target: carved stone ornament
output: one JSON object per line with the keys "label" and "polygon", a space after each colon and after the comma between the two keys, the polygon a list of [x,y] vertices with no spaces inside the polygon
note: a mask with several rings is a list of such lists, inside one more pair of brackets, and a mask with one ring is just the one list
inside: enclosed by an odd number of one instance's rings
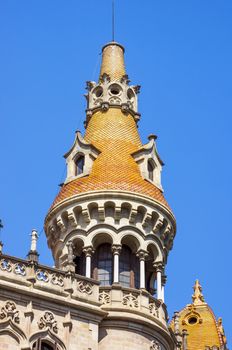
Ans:
{"label": "carved stone ornament", "polygon": [[14,269],[14,273],[17,275],[25,276],[26,274],[26,266],[24,264],[18,263],[16,265],[15,263]]}
{"label": "carved stone ornament", "polygon": [[152,315],[159,318],[159,310],[155,303],[150,303],[149,306],[149,310]]}
{"label": "carved stone ornament", "polygon": [[53,274],[51,278],[51,283],[55,285],[57,285],[61,287],[65,286],[64,285],[64,279],[62,275],[57,274]]}
{"label": "carved stone ornament", "polygon": [[10,272],[12,271],[12,267],[9,261],[5,259],[2,259],[0,262],[0,266],[1,270]]}
{"label": "carved stone ornament", "polygon": [[7,301],[4,307],[2,307],[0,314],[0,320],[2,320],[6,318],[10,318],[13,321],[18,324],[20,322],[19,315],[19,311],[17,311],[15,303],[11,301]]}
{"label": "carved stone ornament", "polygon": [[36,271],[36,276],[37,280],[42,281],[47,283],[49,280],[49,276],[47,271],[39,270]]}
{"label": "carved stone ornament", "polygon": [[161,346],[158,341],[154,340],[151,342],[150,350],[161,350]]}
{"label": "carved stone ornament", "polygon": [[100,293],[99,296],[99,303],[100,301],[103,305],[111,303],[110,302],[110,294],[104,291]]}
{"label": "carved stone ornament", "polygon": [[46,311],[42,317],[41,317],[39,322],[38,325],[40,329],[48,328],[54,332],[55,333],[57,333],[58,332],[57,321],[56,321],[54,316],[52,312]]}
{"label": "carved stone ornament", "polygon": [[90,295],[93,293],[93,287],[91,283],[84,281],[78,281],[77,284],[77,290],[82,293],[84,293]]}
{"label": "carved stone ornament", "polygon": [[131,293],[124,295],[122,300],[122,304],[126,306],[131,307],[138,308],[138,298],[136,297]]}

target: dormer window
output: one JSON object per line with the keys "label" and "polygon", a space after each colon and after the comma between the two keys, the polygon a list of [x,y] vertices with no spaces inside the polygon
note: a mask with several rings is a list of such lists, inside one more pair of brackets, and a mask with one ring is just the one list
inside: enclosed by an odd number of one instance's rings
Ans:
{"label": "dormer window", "polygon": [[147,169],[148,167],[148,176],[149,180],[154,181],[154,166],[152,162],[150,161],[152,160],[148,160]]}
{"label": "dormer window", "polygon": [[83,157],[82,155],[78,157],[75,162],[76,166],[76,176],[81,175],[83,173],[84,169],[84,162],[85,160],[84,155]]}

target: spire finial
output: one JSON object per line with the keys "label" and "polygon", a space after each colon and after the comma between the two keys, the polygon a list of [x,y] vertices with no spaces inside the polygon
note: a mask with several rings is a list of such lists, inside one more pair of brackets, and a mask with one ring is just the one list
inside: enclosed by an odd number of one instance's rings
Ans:
{"label": "spire finial", "polygon": [[37,251],[37,246],[38,234],[36,230],[34,229],[33,229],[30,235],[31,235],[31,243],[30,250],[27,256],[30,261],[38,262],[38,259],[39,255]]}
{"label": "spire finial", "polygon": [[114,43],[115,39],[115,7],[114,0],[112,0],[112,40]]}
{"label": "spire finial", "polygon": [[204,298],[202,292],[202,288],[199,282],[199,280],[197,280],[196,279],[195,284],[193,288],[194,290],[194,294],[192,296],[193,304],[195,305],[199,305],[204,303]]}

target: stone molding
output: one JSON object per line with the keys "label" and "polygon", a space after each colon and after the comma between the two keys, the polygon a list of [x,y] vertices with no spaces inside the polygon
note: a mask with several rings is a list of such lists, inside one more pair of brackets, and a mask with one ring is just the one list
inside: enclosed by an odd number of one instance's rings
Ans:
{"label": "stone molding", "polygon": [[[172,215],[161,206],[145,200],[135,195],[132,197],[126,195],[107,193],[103,197],[96,193],[94,196],[81,196],[80,200],[76,201],[66,201],[64,205],[57,206],[56,210],[53,209],[46,219],[45,228],[49,246],[53,251],[54,257],[57,265],[59,256],[56,254],[63,250],[62,256],[69,253],[65,251],[64,242],[71,239],[73,232],[81,232],[75,236],[83,241],[84,247],[93,245],[90,238],[93,233],[94,229],[102,225],[117,232],[125,228],[138,233],[137,234],[138,239],[144,242],[138,249],[142,249],[146,251],[145,237],[148,237],[158,244],[161,256],[164,254],[164,262],[168,253],[172,247],[175,234],[175,221]],[[113,245],[122,244],[114,239]],[[108,214],[109,209],[115,213]],[[124,214],[127,210],[127,215]]]}

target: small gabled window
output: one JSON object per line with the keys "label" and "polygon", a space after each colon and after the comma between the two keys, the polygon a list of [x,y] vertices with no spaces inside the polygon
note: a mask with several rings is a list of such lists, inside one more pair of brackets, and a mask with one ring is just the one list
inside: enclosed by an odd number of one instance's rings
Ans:
{"label": "small gabled window", "polygon": [[149,180],[154,181],[154,166],[152,162],[150,161],[152,160],[148,160],[147,169],[148,167],[148,176]]}
{"label": "small gabled window", "polygon": [[76,176],[82,174],[84,170],[84,155],[83,157],[82,155],[78,157],[75,162],[76,166]]}

